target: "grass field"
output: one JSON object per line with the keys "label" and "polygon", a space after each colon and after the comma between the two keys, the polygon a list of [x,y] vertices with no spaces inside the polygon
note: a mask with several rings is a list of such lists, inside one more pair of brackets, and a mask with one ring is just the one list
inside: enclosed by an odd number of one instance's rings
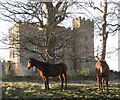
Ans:
{"label": "grass field", "polygon": [[58,82],[50,82],[50,90],[46,91],[44,89],[44,84],[39,82],[22,82],[18,81],[20,82],[2,82],[2,96],[3,100],[7,98],[8,98],[8,100],[10,99],[17,98],[21,99],[19,98],[25,99],[29,98],[34,99],[40,98],[45,99],[50,99],[48,98],[54,99],[58,99],[56,98],[63,99],[67,98],[71,99],[76,98],[80,99],[95,98],[101,99],[99,98],[112,99],[120,99],[120,83],[110,82],[109,87],[109,91],[98,91],[98,87],[96,83],[97,82],[92,82],[88,81],[83,83],[82,82],[78,83],[68,83],[68,87],[67,90],[60,90],[60,83]]}

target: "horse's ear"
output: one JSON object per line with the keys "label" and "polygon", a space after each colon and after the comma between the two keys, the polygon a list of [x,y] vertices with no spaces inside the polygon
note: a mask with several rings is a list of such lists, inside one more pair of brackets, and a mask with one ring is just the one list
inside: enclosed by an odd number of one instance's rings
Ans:
{"label": "horse's ear", "polygon": [[98,56],[96,56],[97,60],[100,60]]}

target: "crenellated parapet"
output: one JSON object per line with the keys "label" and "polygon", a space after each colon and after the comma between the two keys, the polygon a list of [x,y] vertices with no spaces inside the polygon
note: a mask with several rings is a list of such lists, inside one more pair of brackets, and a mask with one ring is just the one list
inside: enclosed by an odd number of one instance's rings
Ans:
{"label": "crenellated parapet", "polygon": [[73,23],[73,28],[85,27],[89,27],[88,26],[93,28],[94,27],[94,23],[93,20],[83,18],[79,17],[74,19],[73,18],[72,25]]}

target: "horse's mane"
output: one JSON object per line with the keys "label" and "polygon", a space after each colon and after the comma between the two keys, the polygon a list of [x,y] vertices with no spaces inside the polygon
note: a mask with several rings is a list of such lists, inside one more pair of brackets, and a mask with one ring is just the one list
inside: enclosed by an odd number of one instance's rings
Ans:
{"label": "horse's mane", "polygon": [[29,58],[30,60],[39,62],[44,63],[49,63],[47,62],[40,61],[38,60],[33,58]]}
{"label": "horse's mane", "polygon": [[33,58],[29,58],[30,60],[41,64],[44,65],[49,65],[51,63],[47,62],[40,61],[38,60]]}

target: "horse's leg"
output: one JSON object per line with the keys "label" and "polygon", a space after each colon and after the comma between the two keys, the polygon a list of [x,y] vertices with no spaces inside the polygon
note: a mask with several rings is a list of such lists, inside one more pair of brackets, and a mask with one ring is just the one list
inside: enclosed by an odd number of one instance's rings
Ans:
{"label": "horse's leg", "polygon": [[102,78],[100,78],[100,90],[102,90]]}
{"label": "horse's leg", "polygon": [[62,74],[61,73],[59,77],[61,81],[61,89],[63,89],[63,83],[64,79]]}
{"label": "horse's leg", "polygon": [[101,86],[100,78],[101,77],[97,76],[98,86],[99,91],[100,89],[100,84]]}
{"label": "horse's leg", "polygon": [[47,77],[46,80],[46,86],[47,90],[51,89],[49,87],[49,81]]}
{"label": "horse's leg", "polygon": [[44,80],[45,88],[46,91],[47,89],[47,83],[46,79],[42,79]]}
{"label": "horse's leg", "polygon": [[106,88],[108,92],[108,77],[106,77]]}
{"label": "horse's leg", "polygon": [[47,83],[45,78],[43,78],[44,83],[45,87],[45,90],[47,90]]}
{"label": "horse's leg", "polygon": [[65,85],[65,90],[67,87],[67,75],[68,74],[64,73],[64,77]]}
{"label": "horse's leg", "polygon": [[102,78],[102,90],[104,90],[104,78]]}
{"label": "horse's leg", "polygon": [[47,81],[46,77],[42,76],[43,82],[44,80],[45,90],[47,90]]}

